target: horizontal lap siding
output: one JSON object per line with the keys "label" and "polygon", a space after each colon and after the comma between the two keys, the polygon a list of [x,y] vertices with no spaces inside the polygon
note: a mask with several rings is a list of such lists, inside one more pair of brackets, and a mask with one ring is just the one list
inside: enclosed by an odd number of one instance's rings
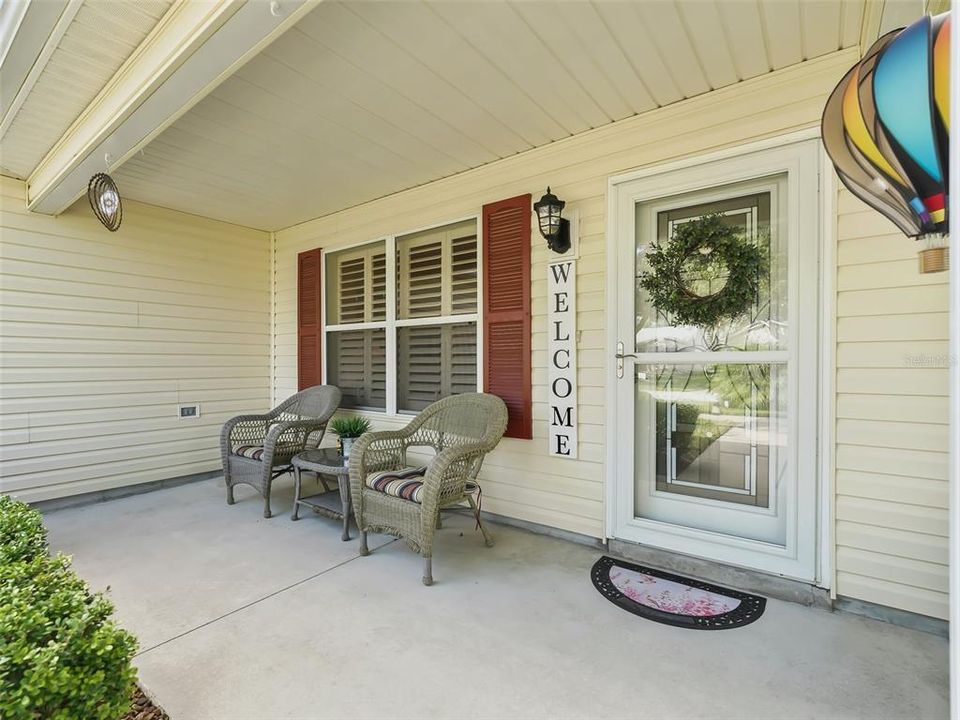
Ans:
{"label": "horizontal lap siding", "polygon": [[[25,213],[23,183],[0,177],[0,364],[0,456],[3,490],[31,502],[213,470],[219,467],[218,433],[224,420],[241,412],[260,411],[269,406],[269,235],[261,232],[135,203],[127,203],[121,230],[111,234],[96,221],[84,200],[58,218]],[[178,403],[200,403],[201,417],[194,421],[177,419]]]}
{"label": "horizontal lap siding", "polygon": [[566,212],[578,211],[581,253],[577,269],[579,458],[573,461],[547,456],[547,385],[546,264],[551,255],[535,228],[531,237],[533,440],[504,439],[486,461],[482,471],[484,510],[597,537],[604,535],[605,396],[606,189],[609,177],[622,171],[816,125],[827,93],[855,60],[856,53],[844,52],[636,117],[452,177],[277,232],[274,259],[274,398],[283,397],[296,390],[296,259],[299,252],[321,246],[331,248],[478,214],[484,204],[529,192],[538,198],[548,184],[567,202]]}
{"label": "horizontal lap siding", "polygon": [[917,244],[901,235],[893,225],[842,188],[838,198],[836,433],[836,593],[940,618],[947,618],[948,534],[947,432],[948,414],[948,380],[946,367],[947,341],[947,274],[919,275],[917,267]]}

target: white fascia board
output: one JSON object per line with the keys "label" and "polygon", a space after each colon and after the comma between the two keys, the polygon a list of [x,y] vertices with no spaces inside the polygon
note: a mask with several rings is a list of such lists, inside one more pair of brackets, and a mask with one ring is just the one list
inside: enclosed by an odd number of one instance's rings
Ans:
{"label": "white fascia board", "polygon": [[[0,3],[0,69],[6,59],[16,36],[20,29],[23,20],[30,5],[30,0],[23,0],[17,3]],[[25,74],[26,70],[22,70],[21,77]]]}
{"label": "white fascia board", "polygon": [[[319,0],[293,0],[277,4],[242,0],[220,0],[216,2],[194,2],[179,0],[35,169],[28,179],[28,210],[48,214],[59,214],[75,202],[86,190],[88,180],[95,173],[113,169],[121,165],[319,3]],[[104,159],[110,155],[109,167]]]}
{"label": "white fascia board", "polygon": [[4,3],[0,13],[0,106],[0,139],[4,135],[80,8],[82,0],[24,0],[20,2]]}

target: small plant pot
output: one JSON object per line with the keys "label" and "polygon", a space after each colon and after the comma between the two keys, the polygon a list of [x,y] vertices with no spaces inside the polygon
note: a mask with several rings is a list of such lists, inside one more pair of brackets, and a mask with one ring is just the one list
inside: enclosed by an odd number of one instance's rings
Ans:
{"label": "small plant pot", "polygon": [[344,458],[349,458],[351,449],[354,442],[355,442],[355,438],[350,437],[350,438],[345,437],[340,439],[341,448],[341,452]]}

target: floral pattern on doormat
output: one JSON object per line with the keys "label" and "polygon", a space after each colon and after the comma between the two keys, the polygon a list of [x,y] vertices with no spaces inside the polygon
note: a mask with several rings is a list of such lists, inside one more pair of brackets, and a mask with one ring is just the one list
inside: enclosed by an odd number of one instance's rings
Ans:
{"label": "floral pattern on doormat", "polygon": [[644,573],[615,566],[610,572],[609,577],[615,587],[633,601],[652,608],[670,613],[700,617],[715,616],[732,611],[740,605],[740,600]]}
{"label": "floral pattern on doormat", "polygon": [[765,598],[604,556],[593,565],[591,576],[594,585],[608,600],[631,613],[664,624],[695,629],[712,630],[739,627],[754,622],[763,614],[766,602]]}

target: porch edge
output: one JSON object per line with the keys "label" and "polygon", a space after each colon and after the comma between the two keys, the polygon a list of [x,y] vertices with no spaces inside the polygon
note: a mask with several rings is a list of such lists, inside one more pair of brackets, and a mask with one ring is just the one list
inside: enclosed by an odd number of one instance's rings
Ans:
{"label": "porch edge", "polygon": [[[542,524],[501,515],[481,510],[481,519],[497,524],[510,526],[536,534],[554,538],[593,548],[602,551],[606,551],[606,543],[597,538],[576,532],[552,527]],[[453,512],[471,517],[473,517],[473,512],[467,507],[454,507],[447,509],[443,512]]]}
{"label": "porch edge", "polygon": [[124,486],[74,495],[28,503],[42,513],[47,513],[65,509],[79,507],[165,489],[222,476],[223,470],[215,470]]}
{"label": "porch edge", "polygon": [[828,590],[803,582],[668,551],[615,539],[611,539],[608,544],[611,554],[658,569],[678,573],[743,591],[758,593],[770,597],[830,611],[833,607]]}
{"label": "porch edge", "polygon": [[918,631],[940,636],[945,638],[949,637],[949,621],[912,612],[857,599],[842,596],[838,596],[834,602],[834,608],[839,611],[857,615]]}

